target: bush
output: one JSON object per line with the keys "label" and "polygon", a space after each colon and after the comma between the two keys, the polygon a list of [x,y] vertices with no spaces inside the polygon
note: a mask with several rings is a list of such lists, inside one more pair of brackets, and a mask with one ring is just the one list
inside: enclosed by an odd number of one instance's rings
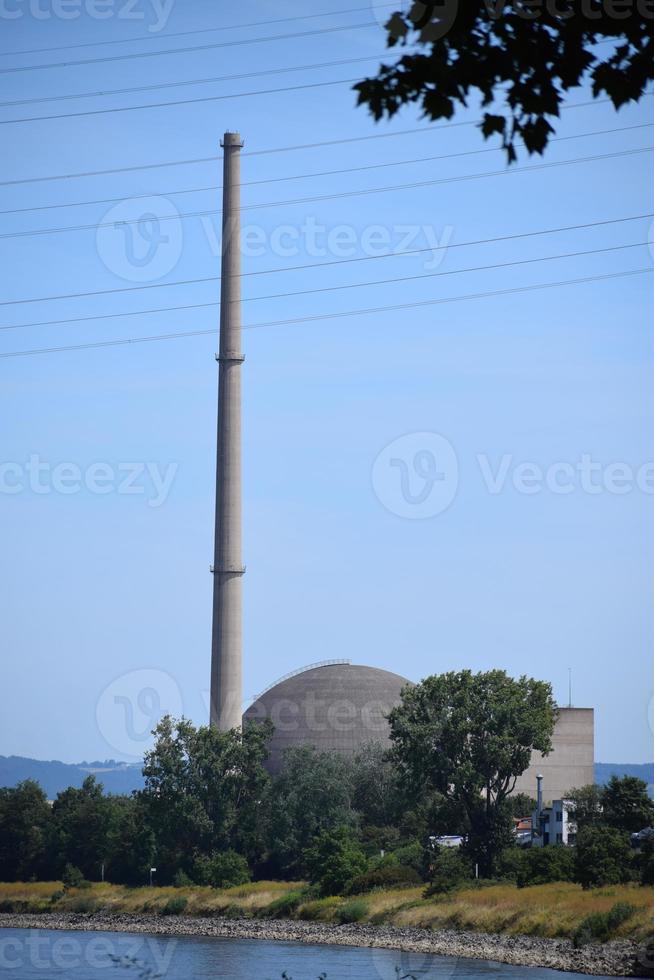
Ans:
{"label": "bush", "polygon": [[584,918],[573,935],[574,946],[580,946],[590,942],[606,942],[610,937],[622,924],[633,916],[636,911],[635,907],[629,903],[623,902],[618,902],[607,912],[595,912],[588,915]]}
{"label": "bush", "polygon": [[228,888],[248,883],[251,879],[251,874],[247,862],[243,856],[232,850],[217,852],[210,856],[201,858],[196,862],[195,871],[198,882],[217,888]]}
{"label": "bush", "polygon": [[177,888],[182,888],[191,887],[194,883],[190,877],[182,870],[178,870],[173,878],[173,886]]}
{"label": "bush", "polygon": [[343,894],[348,888],[353,879],[363,874],[367,867],[367,862],[365,856],[346,828],[341,828],[334,831],[322,833],[317,839],[313,847],[304,853],[311,883],[319,885],[320,895],[325,896]]}
{"label": "bush", "polygon": [[94,912],[97,910],[98,906],[97,902],[90,896],[76,896],[67,904],[67,911],[78,913],[89,914]]}
{"label": "bush", "polygon": [[287,893],[274,900],[262,909],[259,913],[260,916],[267,917],[290,917],[297,909],[301,903],[307,896],[307,891],[296,890]]}
{"label": "bush", "polygon": [[471,871],[467,861],[458,849],[445,847],[440,847],[435,851],[430,870],[430,880],[425,893],[425,897],[449,892],[460,886],[465,880],[471,878]]}
{"label": "bush", "polygon": [[573,880],[575,868],[575,855],[573,849],[562,845],[543,847],[532,847],[525,851],[522,865],[518,870],[516,881],[518,887],[546,884],[553,882],[564,882]]}
{"label": "bush", "polygon": [[62,877],[62,881],[64,885],[65,889],[76,888],[82,887],[85,880],[81,870],[68,862],[65,867]]}
{"label": "bush", "polygon": [[632,878],[631,864],[633,855],[626,834],[610,827],[598,825],[585,827],[579,832],[575,849],[574,880],[580,883],[584,889],[624,883]]}
{"label": "bush", "polygon": [[338,909],[337,914],[338,921],[342,924],[355,923],[360,921],[367,915],[368,909],[366,902],[359,899],[347,902]]}
{"label": "bush", "polygon": [[166,915],[180,915],[185,911],[188,904],[188,899],[184,896],[172,896],[161,910],[161,914]]}
{"label": "bush", "polygon": [[408,886],[420,884],[423,880],[416,870],[408,866],[390,864],[363,873],[352,880],[348,887],[348,891],[351,895],[371,891],[377,888],[384,888]]}
{"label": "bush", "polygon": [[392,854],[398,864],[412,869],[421,877],[425,867],[425,849],[421,843],[415,841],[396,849]]}

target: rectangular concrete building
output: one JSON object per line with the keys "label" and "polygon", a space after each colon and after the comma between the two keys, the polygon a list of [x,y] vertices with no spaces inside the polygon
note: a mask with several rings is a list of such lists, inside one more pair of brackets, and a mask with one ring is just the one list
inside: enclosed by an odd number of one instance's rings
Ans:
{"label": "rectangular concrete building", "polygon": [[595,782],[594,767],[594,710],[590,708],[560,708],[557,722],[553,735],[553,751],[545,758],[538,752],[534,753],[530,767],[518,779],[515,789],[516,793],[523,792],[534,798],[536,797],[536,775],[543,774],[543,797],[545,805],[554,800],[565,799],[571,789]]}

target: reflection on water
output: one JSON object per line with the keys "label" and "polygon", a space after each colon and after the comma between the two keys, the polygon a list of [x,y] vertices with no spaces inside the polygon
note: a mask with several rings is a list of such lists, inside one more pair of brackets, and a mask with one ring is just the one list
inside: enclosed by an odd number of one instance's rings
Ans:
{"label": "reflection on water", "polygon": [[569,980],[578,975],[543,969],[532,969],[487,962],[377,949],[215,938],[161,937],[121,933],[1,929],[0,934],[0,977],[22,980],[185,980],[200,978],[229,978],[233,980],[280,980],[284,971],[291,980],[317,980],[321,973],[329,980],[392,980],[412,976],[419,980],[445,980],[451,976],[461,980],[517,980],[528,977],[532,980]]}

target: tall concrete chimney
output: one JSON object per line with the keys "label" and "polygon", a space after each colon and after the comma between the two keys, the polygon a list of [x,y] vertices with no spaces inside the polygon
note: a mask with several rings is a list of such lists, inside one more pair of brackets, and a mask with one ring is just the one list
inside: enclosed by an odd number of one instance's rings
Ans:
{"label": "tall concrete chimney", "polygon": [[241,352],[240,213],[240,151],[244,144],[238,133],[226,132],[221,144],[224,150],[221,285],[219,369],[215,536],[213,575],[213,610],[210,715],[211,724],[224,731],[241,726],[242,713],[242,577],[245,569],[242,563],[241,470],[241,368],[244,358]]}

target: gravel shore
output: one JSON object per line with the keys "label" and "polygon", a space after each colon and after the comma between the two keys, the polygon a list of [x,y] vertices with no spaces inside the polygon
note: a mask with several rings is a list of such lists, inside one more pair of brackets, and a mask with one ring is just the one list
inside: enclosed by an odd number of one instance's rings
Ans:
{"label": "gravel shore", "polygon": [[575,950],[571,941],[449,931],[434,932],[423,929],[361,924],[337,925],[290,920],[235,919],[231,918],[145,915],[57,913],[42,914],[1,913],[0,928],[44,929],[141,933],[160,936],[211,936],[383,948],[494,961],[515,965],[549,968],[589,975],[654,977],[654,949],[650,949],[649,970],[646,949],[625,939],[599,945],[591,944]]}

